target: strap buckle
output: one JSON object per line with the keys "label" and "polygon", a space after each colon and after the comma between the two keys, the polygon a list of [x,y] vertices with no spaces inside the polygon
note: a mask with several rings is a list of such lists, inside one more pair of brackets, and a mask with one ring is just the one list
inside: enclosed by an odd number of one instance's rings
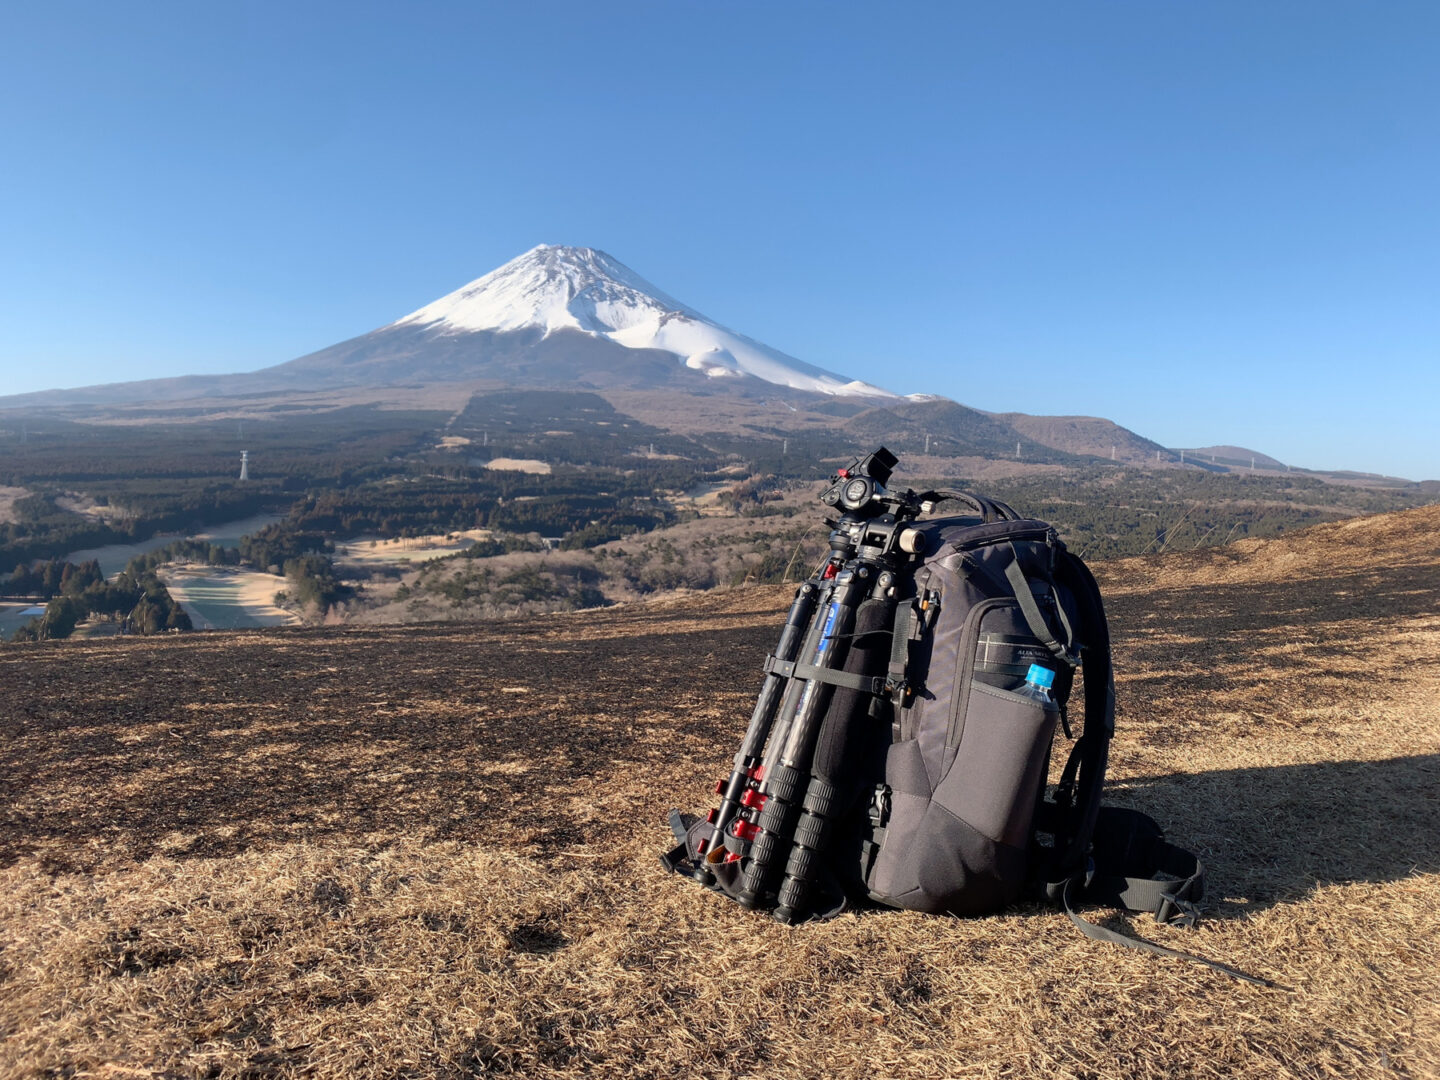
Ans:
{"label": "strap buckle", "polygon": [[777,674],[787,678],[792,676],[795,666],[795,661],[784,661],[771,652],[766,657],[763,666],[763,675]]}
{"label": "strap buckle", "polygon": [[889,786],[883,783],[876,786],[872,794],[869,806],[867,810],[870,823],[873,829],[878,830],[883,829],[887,823],[891,812],[891,802],[892,792]]}
{"label": "strap buckle", "polygon": [[1201,916],[1201,910],[1198,905],[1175,894],[1165,893],[1153,916],[1158,922],[1184,928],[1192,928],[1196,926]]}

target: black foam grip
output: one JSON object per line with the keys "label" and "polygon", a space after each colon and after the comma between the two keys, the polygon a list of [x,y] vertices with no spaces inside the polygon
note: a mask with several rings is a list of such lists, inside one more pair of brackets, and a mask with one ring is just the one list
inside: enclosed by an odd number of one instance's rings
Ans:
{"label": "black foam grip", "polygon": [[[832,696],[817,739],[812,768],[813,775],[825,778],[832,786],[843,789],[855,770],[856,763],[848,748],[856,720],[867,716],[873,695],[841,686]],[[894,610],[893,602],[871,599],[862,603],[857,612],[853,639],[842,670],[850,673],[872,676],[884,675],[889,661]]]}

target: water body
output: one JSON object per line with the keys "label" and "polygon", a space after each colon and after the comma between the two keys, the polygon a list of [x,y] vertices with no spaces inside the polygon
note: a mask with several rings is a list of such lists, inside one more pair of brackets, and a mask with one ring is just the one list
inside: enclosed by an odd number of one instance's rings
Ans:
{"label": "water body", "polygon": [[268,524],[283,520],[283,514],[263,514],[207,527],[201,532],[187,535],[178,533],[164,534],[131,544],[108,545],[103,547],[75,551],[65,556],[66,560],[76,564],[93,559],[98,560],[103,574],[108,578],[122,571],[131,559],[150,552],[183,538],[204,540],[229,548],[237,547],[240,537],[256,531]]}
{"label": "water body", "polygon": [[231,548],[237,547],[240,537],[254,533],[267,526],[283,520],[286,515],[270,513],[257,515],[224,524],[208,527],[202,532],[195,535],[196,539],[206,540],[224,547]]}
{"label": "water body", "polygon": [[32,618],[43,613],[45,609],[43,605],[36,606],[29,604],[0,604],[0,637],[7,641],[13,633],[21,627],[29,623]]}

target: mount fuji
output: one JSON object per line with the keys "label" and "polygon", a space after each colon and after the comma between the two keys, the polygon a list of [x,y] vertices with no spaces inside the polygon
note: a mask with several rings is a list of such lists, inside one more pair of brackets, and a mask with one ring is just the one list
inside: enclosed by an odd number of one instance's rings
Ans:
{"label": "mount fuji", "polygon": [[0,397],[0,407],[104,406],[282,393],[454,384],[472,387],[614,390],[672,390],[711,397],[720,391],[744,398],[763,398],[777,387],[831,401],[842,399],[859,408],[897,400],[891,392],[802,361],[727,328],[668,295],[606,253],[591,248],[541,245],[453,292],[383,327],[285,363],[246,373],[185,376]]}
{"label": "mount fuji", "polygon": [[760,382],[823,395],[880,399],[896,397],[887,390],[808,364],[725,327],[669,296],[606,253],[591,248],[541,245],[453,292],[382,328],[269,370],[275,374],[303,382],[374,384],[389,381],[486,379],[521,385],[653,388],[722,383]]}

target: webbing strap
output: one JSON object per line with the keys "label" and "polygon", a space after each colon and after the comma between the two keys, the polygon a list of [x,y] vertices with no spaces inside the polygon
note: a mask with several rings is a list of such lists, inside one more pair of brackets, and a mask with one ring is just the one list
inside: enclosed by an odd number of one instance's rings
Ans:
{"label": "webbing strap", "polygon": [[1107,886],[1113,891],[1119,904],[1128,910],[1152,913],[1157,922],[1186,927],[1194,926],[1198,922],[1200,910],[1196,902],[1198,898],[1196,883],[1200,881],[1203,871],[1197,871],[1195,875],[1183,881],[1133,877],[1122,877],[1113,881],[1094,883],[1103,888]]}
{"label": "webbing strap", "polygon": [[1059,597],[1058,593],[1054,594],[1056,613],[1067,641],[1073,649],[1076,638],[1074,630],[1066,613],[1065,608]]}
{"label": "webbing strap", "polygon": [[1019,562],[1019,556],[1012,543],[1012,559],[1005,568],[1005,575],[1016,597],[1022,614],[1032,634],[1048,648],[1058,658],[1073,668],[1076,663],[1068,648],[1057,640],[1046,622]]}
{"label": "webbing strap", "polygon": [[1102,597],[1091,573],[1080,559],[1062,550],[1057,568],[1058,578],[1070,591],[1080,615],[1081,648],[1084,676],[1084,728],[1066,764],[1057,796],[1063,798],[1064,806],[1056,836],[1055,864],[1068,875],[1083,865],[1101,807],[1101,794],[1108,756],[1108,746],[1114,730],[1114,685],[1109,636]]}
{"label": "webbing strap", "polygon": [[1083,919],[1074,911],[1071,900],[1076,881],[1073,877],[1067,883],[1063,892],[1063,903],[1066,914],[1082,933],[1093,939],[1200,964],[1246,982],[1275,988],[1279,985],[1265,978],[1248,974],[1225,964],[1159,945],[1150,941],[1121,934]]}
{"label": "webbing strap", "polygon": [[903,691],[908,660],[910,639],[915,623],[915,613],[914,600],[897,603],[892,636],[891,650],[887,672],[889,682],[898,695],[903,695]]}
{"label": "webbing strap", "polygon": [[781,661],[772,654],[765,661],[764,670],[766,674],[772,673],[788,678],[796,678],[830,684],[864,693],[880,695],[885,693],[886,679],[881,676],[870,676],[791,661]]}

